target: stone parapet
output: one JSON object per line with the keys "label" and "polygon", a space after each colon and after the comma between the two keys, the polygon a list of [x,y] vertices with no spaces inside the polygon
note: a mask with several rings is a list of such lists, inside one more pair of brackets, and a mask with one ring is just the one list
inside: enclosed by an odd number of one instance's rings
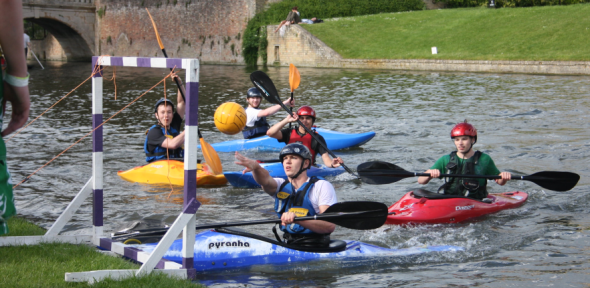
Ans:
{"label": "stone parapet", "polygon": [[432,71],[480,72],[491,73],[514,73],[537,74],[580,75],[590,75],[590,61],[496,61],[474,60],[447,60],[425,59],[345,59],[339,54],[299,25],[291,25],[281,29],[282,31],[275,33],[276,25],[269,25],[267,29],[268,46],[267,51],[269,65],[287,66],[291,63],[299,67],[345,68],[407,70]]}

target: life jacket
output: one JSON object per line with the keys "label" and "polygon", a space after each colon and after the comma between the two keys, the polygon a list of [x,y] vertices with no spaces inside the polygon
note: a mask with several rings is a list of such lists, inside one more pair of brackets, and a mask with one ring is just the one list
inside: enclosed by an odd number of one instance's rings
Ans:
{"label": "life jacket", "polygon": [[[161,146],[157,146],[153,152],[148,152],[148,138],[146,134],[146,139],[144,143],[144,151],[146,155],[146,160],[148,163],[156,160],[160,160],[167,159],[167,152],[170,152],[169,158],[184,158],[184,151],[182,148],[172,149],[168,149]],[[157,128],[161,129],[164,135],[169,136],[175,137],[180,134],[177,130],[171,127],[167,129],[159,125],[153,125],[148,131],[149,135],[149,130]]]}
{"label": "life jacket", "polygon": [[[313,187],[314,184],[319,180],[325,180],[320,177],[312,176],[309,181],[305,183],[296,191],[288,180],[281,185],[275,199],[275,210],[279,218],[280,218],[285,211],[294,212],[297,217],[312,216],[317,215],[309,197],[309,192]],[[296,223],[293,223],[286,226],[279,225],[281,231],[291,234],[305,235],[318,234]]]}
{"label": "life jacket", "polygon": [[270,126],[266,119],[266,117],[262,117],[257,121],[256,121],[252,127],[248,127],[246,126],[242,132],[243,134],[244,139],[249,139],[256,138],[261,136],[265,136]]}
{"label": "life jacket", "polygon": [[[486,188],[487,184],[486,180],[482,186],[478,179],[470,178],[450,177],[445,179],[445,183],[438,190],[444,189],[444,194],[465,196],[476,199],[482,199],[487,197],[488,193]],[[482,153],[480,151],[476,151],[472,157],[464,160],[462,167],[459,167],[457,152],[454,151],[450,153],[450,160],[446,167],[448,174],[477,175],[475,166],[479,164],[479,159]]]}
{"label": "life jacket", "polygon": [[[299,142],[306,146],[310,151],[312,156],[312,165],[314,165],[317,152],[317,151],[312,148],[312,144],[313,138],[309,133],[305,133],[304,136],[300,135],[298,131],[299,127],[295,127],[291,132],[290,139],[288,144]],[[317,134],[316,130],[312,130],[312,132]]]}

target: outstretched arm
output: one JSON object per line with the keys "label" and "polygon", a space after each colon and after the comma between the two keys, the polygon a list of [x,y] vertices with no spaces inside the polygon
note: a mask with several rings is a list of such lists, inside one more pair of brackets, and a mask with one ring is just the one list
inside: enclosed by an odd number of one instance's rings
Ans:
{"label": "outstretched arm", "polygon": [[237,152],[235,152],[236,164],[241,165],[245,167],[244,173],[251,171],[254,178],[256,182],[262,186],[263,190],[269,195],[274,196],[278,187],[276,181],[272,178],[267,170],[261,167],[259,163],[255,160],[248,158]]}
{"label": "outstretched arm", "polygon": [[[282,107],[281,106],[277,104],[265,109],[258,112],[257,116],[258,118],[270,116],[275,114],[279,111],[280,111]],[[294,100],[292,101],[289,99],[286,100],[282,103],[287,106],[294,107]]]}

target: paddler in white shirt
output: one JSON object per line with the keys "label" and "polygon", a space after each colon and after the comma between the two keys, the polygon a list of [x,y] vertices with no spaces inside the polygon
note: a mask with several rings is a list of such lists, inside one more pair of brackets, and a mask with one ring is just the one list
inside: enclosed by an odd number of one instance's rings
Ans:
{"label": "paddler in white shirt", "polygon": [[[245,139],[250,139],[265,136],[270,126],[265,118],[275,114],[281,109],[281,105],[274,105],[263,110],[259,108],[262,100],[262,96],[260,92],[256,87],[252,87],[247,92],[247,98],[248,106],[246,110],[247,117],[246,126],[242,132]],[[292,107],[294,104],[294,100],[286,99],[283,103]]]}
{"label": "paddler in white shirt", "polygon": [[[312,163],[310,150],[300,143],[291,143],[282,148],[279,156],[288,179],[276,178],[271,177],[268,171],[262,167],[256,160],[250,159],[236,152],[236,163],[245,167],[244,173],[251,171],[256,182],[261,185],[263,190],[275,199],[275,211],[282,221],[279,227],[287,244],[322,247],[327,247],[331,241],[329,236],[335,229],[335,224],[321,220],[314,220],[296,221],[297,217],[312,216],[322,213],[337,201],[336,193],[332,184],[320,177],[308,177],[307,172]],[[277,232],[273,227],[274,234],[279,239]]]}

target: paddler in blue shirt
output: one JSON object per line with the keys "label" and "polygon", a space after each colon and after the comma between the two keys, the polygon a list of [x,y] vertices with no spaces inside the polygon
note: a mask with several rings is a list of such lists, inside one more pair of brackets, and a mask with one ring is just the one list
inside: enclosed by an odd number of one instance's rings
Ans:
{"label": "paddler in blue shirt", "polygon": [[[178,159],[183,158],[183,148],[185,132],[180,132],[183,119],[185,115],[185,103],[179,90],[177,100],[178,105],[176,110],[171,100],[167,99],[161,99],[157,101],[154,108],[155,116],[157,123],[150,128],[147,133],[146,139],[144,143],[144,151],[146,155],[146,161],[149,163],[157,160],[170,159]],[[172,77],[179,77],[174,74]]]}
{"label": "paddler in blue shirt", "polygon": [[[259,108],[262,98],[260,91],[255,86],[247,91],[247,98],[248,106],[246,110],[247,118],[246,125],[243,131],[242,131],[244,139],[250,139],[265,136],[270,126],[267,121],[266,117],[276,114],[281,109],[281,105],[275,105],[263,110]],[[285,104],[293,107],[294,101],[288,99],[282,102]]]}
{"label": "paddler in blue shirt", "polygon": [[278,140],[280,142],[289,144],[298,142],[303,144],[312,152],[312,164],[315,164],[316,155],[320,155],[324,163],[328,167],[335,168],[340,166],[343,161],[340,157],[335,158],[331,158],[328,152],[310,135],[306,131],[303,127],[297,126],[294,128],[282,128],[289,123],[295,122],[299,119],[306,127],[312,131],[323,144],[327,146],[325,139],[314,130],[311,130],[316,120],[316,112],[312,107],[304,105],[298,109],[296,114],[293,118],[289,115],[282,121],[274,125],[268,130],[267,135]]}
{"label": "paddler in blue shirt", "polygon": [[[292,143],[282,148],[279,156],[288,179],[276,178],[271,177],[268,171],[260,166],[256,160],[250,159],[236,152],[235,156],[237,161],[235,163],[246,167],[243,173],[251,171],[256,182],[261,185],[263,190],[275,199],[275,211],[282,221],[279,227],[284,233],[283,237],[287,244],[327,247],[331,241],[329,236],[335,229],[335,224],[321,220],[314,220],[296,221],[297,217],[312,216],[322,213],[337,201],[335,190],[331,183],[319,177],[308,177],[307,172],[311,165],[311,154],[307,147],[299,143]],[[280,239],[275,229],[273,228],[276,238]]]}
{"label": "paddler in blue shirt", "polygon": [[[477,140],[477,130],[470,124],[465,121],[454,126],[451,132],[451,137],[457,150],[438,159],[431,169],[425,171],[425,173],[429,173],[431,177],[425,176],[418,177],[418,184],[427,184],[432,178],[440,178],[441,171],[447,171],[447,174],[482,175],[499,175],[503,178],[494,180],[500,185],[503,185],[512,178],[510,172],[500,172],[493,161],[490,156],[482,152],[473,150],[473,146]],[[486,202],[491,203],[493,199],[487,198],[488,194],[486,187],[487,179],[460,178],[454,177],[455,178],[445,179],[445,184],[440,187],[439,192],[442,188],[445,194],[465,196]]]}

